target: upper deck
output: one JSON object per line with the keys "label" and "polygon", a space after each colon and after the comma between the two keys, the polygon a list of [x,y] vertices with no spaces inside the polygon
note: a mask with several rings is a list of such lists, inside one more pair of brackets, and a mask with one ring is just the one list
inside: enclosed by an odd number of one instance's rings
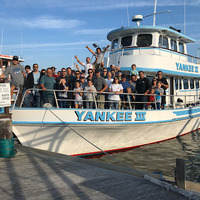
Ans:
{"label": "upper deck", "polygon": [[187,54],[187,43],[195,43],[195,40],[187,36],[172,28],[168,28],[157,26],[135,26],[133,27],[123,27],[114,30],[108,33],[107,37],[111,42],[111,49],[109,57],[110,63],[121,67],[121,70],[125,71],[130,69],[130,66],[134,63],[137,65],[138,69],[150,73],[154,73],[160,70],[167,75],[188,76],[195,76],[200,77],[199,68],[200,67],[199,62],[200,61],[198,57],[191,56]]}

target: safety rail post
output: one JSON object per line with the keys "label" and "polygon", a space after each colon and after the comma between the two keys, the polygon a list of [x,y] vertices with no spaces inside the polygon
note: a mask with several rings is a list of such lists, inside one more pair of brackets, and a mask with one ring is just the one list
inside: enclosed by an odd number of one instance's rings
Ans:
{"label": "safety rail post", "polygon": [[128,98],[128,94],[127,93],[127,97],[130,109],[132,110],[132,107],[130,102],[130,98]]}
{"label": "safety rail post", "polygon": [[185,171],[185,161],[182,159],[178,159],[177,157],[176,161],[176,165],[175,182],[178,188],[186,189],[186,185],[185,178],[186,178]]}
{"label": "safety rail post", "polygon": [[96,101],[95,92],[92,92],[95,105],[95,109],[97,109],[97,102]]}
{"label": "safety rail post", "polygon": [[54,93],[55,103],[56,103],[56,107],[59,108],[58,103],[58,102],[55,90],[52,92]]}
{"label": "safety rail post", "polygon": [[185,108],[186,106],[186,95],[184,96],[185,102]]}

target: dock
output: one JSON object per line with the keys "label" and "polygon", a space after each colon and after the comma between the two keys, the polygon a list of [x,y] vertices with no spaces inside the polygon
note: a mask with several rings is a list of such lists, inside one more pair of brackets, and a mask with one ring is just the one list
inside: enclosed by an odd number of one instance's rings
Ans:
{"label": "dock", "polygon": [[[44,200],[59,199],[79,199],[84,200],[95,199],[99,200],[116,199],[137,199],[141,200],[144,199],[159,200],[157,199],[168,200],[181,200],[188,199],[187,195],[183,195],[165,188],[146,179],[132,174],[128,170],[123,167],[115,166],[81,158],[68,156],[64,155],[26,147],[20,145],[16,145],[17,155],[11,158],[0,158],[0,175],[1,179],[0,184],[0,193],[1,199],[6,200],[17,199],[15,200],[36,199]],[[191,194],[190,199],[198,199],[198,196]]]}

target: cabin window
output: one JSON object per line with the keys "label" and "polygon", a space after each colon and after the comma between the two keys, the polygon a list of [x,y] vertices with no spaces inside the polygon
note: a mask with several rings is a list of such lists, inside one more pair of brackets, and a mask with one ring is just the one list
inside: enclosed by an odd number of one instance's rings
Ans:
{"label": "cabin window", "polygon": [[178,78],[175,78],[175,90],[178,90]]}
{"label": "cabin window", "polygon": [[179,43],[179,52],[184,53],[184,44],[180,42]]}
{"label": "cabin window", "polygon": [[196,85],[196,89],[200,88],[199,87],[199,80],[197,78],[195,81]]}
{"label": "cabin window", "polygon": [[194,79],[190,79],[190,89],[194,89]]}
{"label": "cabin window", "polygon": [[183,89],[182,88],[182,79],[179,79],[179,90]]}
{"label": "cabin window", "polygon": [[188,79],[183,79],[183,81],[184,89],[188,89]]}
{"label": "cabin window", "polygon": [[151,46],[152,44],[152,34],[139,34],[137,38],[137,46],[142,47]]}
{"label": "cabin window", "polygon": [[118,47],[118,39],[114,39],[116,40],[113,40],[111,49],[117,49]]}
{"label": "cabin window", "polygon": [[131,46],[132,44],[132,36],[125,36],[127,37],[123,37],[121,40],[121,47]]}
{"label": "cabin window", "polygon": [[168,48],[169,48],[168,39],[166,36],[160,35],[159,40],[159,47]]}
{"label": "cabin window", "polygon": [[171,49],[175,51],[177,51],[177,44],[175,40],[173,39],[171,39]]}

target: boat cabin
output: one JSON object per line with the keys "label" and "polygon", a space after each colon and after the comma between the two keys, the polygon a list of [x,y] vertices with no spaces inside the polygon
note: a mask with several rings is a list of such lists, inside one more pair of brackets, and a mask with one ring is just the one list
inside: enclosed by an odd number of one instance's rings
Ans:
{"label": "boat cabin", "polygon": [[[200,71],[199,58],[193,56],[187,55],[187,43],[195,43],[195,40],[181,33],[180,31],[173,28],[172,27],[168,28],[156,26],[136,26],[134,27],[122,27],[118,29],[112,31],[108,33],[107,38],[111,43],[111,48],[109,56],[109,65],[113,64],[116,66],[120,66],[121,70],[128,75],[130,74],[131,66],[132,64],[136,64],[138,71],[144,71],[145,74],[151,81],[158,71],[162,71],[164,76],[166,77],[170,88],[166,91],[168,95],[185,94],[190,94],[197,93],[199,89],[200,74],[199,71]],[[169,97],[168,104],[172,103],[172,99]]]}

